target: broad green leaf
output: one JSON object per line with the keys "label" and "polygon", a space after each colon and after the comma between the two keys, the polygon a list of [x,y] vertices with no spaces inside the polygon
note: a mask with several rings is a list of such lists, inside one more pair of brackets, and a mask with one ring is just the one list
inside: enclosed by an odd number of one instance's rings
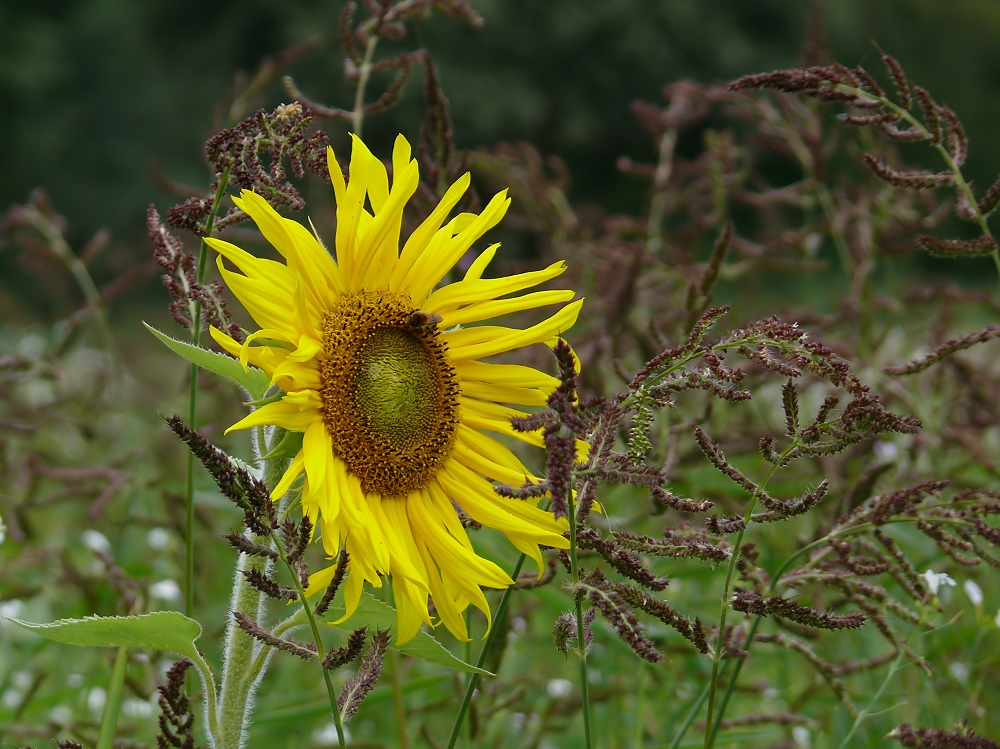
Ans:
{"label": "broad green leaf", "polygon": [[201,633],[201,626],[195,621],[176,611],[160,611],[137,616],[98,617],[94,616],[81,619],[65,619],[50,623],[32,623],[10,618],[15,624],[53,641],[76,645],[100,647],[143,647],[151,649],[169,651],[196,660],[201,660],[194,643]]}
{"label": "broad green leaf", "polygon": [[[389,629],[392,646],[405,654],[444,666],[454,670],[478,673],[489,676],[494,676],[491,672],[480,669],[463,661],[454,655],[429,633],[421,631],[410,641],[401,646],[394,645],[397,635],[396,623],[397,619],[396,611],[390,606],[367,593],[363,593],[357,610],[347,621],[340,624],[327,623],[344,632],[349,633],[362,626],[368,627],[369,631],[376,629]],[[330,608],[327,616],[335,620],[343,616],[346,610],[339,595]]]}
{"label": "broad green leaf", "polygon": [[262,399],[269,386],[269,377],[261,370],[252,366],[245,370],[239,361],[229,356],[195,346],[168,336],[145,323],[145,327],[170,349],[192,363],[205,370],[226,378],[242,386],[248,393],[253,401]]}

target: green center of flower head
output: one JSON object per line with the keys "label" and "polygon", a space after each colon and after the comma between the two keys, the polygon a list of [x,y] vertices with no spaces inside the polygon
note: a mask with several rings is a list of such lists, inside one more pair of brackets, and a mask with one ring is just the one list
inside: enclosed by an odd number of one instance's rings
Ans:
{"label": "green center of flower head", "polygon": [[440,385],[432,357],[420,339],[407,329],[386,327],[374,330],[358,350],[357,362],[360,366],[350,387],[352,398],[366,427],[395,443],[402,444],[419,440],[432,430],[439,395]]}
{"label": "green center of flower head", "polygon": [[457,377],[440,334],[431,317],[414,309],[409,297],[382,289],[350,292],[341,297],[323,320],[323,358],[320,369],[324,422],[336,456],[343,460],[349,472],[358,477],[364,490],[387,497],[402,496],[427,485],[451,453],[459,418]]}

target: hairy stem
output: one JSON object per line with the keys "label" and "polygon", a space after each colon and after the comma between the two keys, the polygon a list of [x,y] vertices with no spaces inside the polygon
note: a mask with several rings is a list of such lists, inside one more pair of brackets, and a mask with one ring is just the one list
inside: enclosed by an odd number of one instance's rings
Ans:
{"label": "hairy stem", "polygon": [[[255,661],[264,647],[238,626],[234,616],[230,615],[226,628],[222,679],[216,707],[219,721],[219,749],[240,749],[245,745],[255,694],[263,673],[263,669],[254,669]],[[236,567],[230,603],[230,611],[242,613],[258,624],[263,621],[265,611],[265,596],[250,585],[243,572],[253,570],[269,573],[272,563],[266,559],[240,554]],[[266,460],[264,464],[264,484],[269,488],[276,486],[287,466],[287,460]],[[258,454],[266,454],[267,444],[262,440],[256,440],[254,447]],[[285,430],[275,430],[272,436],[273,444],[279,442]]]}

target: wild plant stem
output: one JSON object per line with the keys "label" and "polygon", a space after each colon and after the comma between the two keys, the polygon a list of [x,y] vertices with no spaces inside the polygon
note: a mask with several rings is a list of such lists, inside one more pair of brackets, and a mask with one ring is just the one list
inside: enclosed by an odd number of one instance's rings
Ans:
{"label": "wild plant stem", "polygon": [[96,749],[113,749],[113,744],[121,702],[124,682],[126,673],[128,646],[122,646],[118,648],[107,693],[107,697],[103,713],[96,745]]}
{"label": "wild plant stem", "polygon": [[342,718],[338,704],[330,673],[327,669],[322,666],[322,661],[326,653],[321,634],[316,619],[315,614],[306,598],[298,573],[289,562],[285,550],[272,533],[272,538],[275,542],[275,546],[282,561],[288,570],[298,597],[309,623],[317,650],[317,656],[323,676],[330,704],[339,745],[339,749],[346,749]]}
{"label": "wild plant stem", "polygon": [[[194,508],[194,489],[195,455],[189,451],[187,457],[185,541],[185,614],[189,617],[193,615],[194,601],[194,545],[193,541],[195,513]],[[211,209],[205,223],[204,237],[211,236],[219,207],[229,181],[229,168],[220,174]],[[197,385],[198,367],[192,363],[190,375],[188,422],[191,429],[196,429],[198,383]],[[192,330],[191,341],[194,346],[200,346],[202,315],[202,302],[198,298],[194,303],[192,315]],[[196,280],[199,286],[203,285],[207,267],[208,247],[203,238],[200,245]]]}
{"label": "wild plant stem", "polygon": [[394,710],[400,749],[409,749],[410,745],[406,728],[406,711],[403,696],[400,669],[400,658],[397,650],[390,649],[389,654]]}
{"label": "wild plant stem", "polygon": [[[702,691],[692,704],[683,722],[669,745],[668,749],[678,749],[687,731],[700,711],[701,707],[704,703],[710,690],[711,684],[707,682]],[[723,670],[728,666],[728,662],[724,665]]]}
{"label": "wild plant stem", "polygon": [[[466,690],[449,737],[446,749],[454,749],[458,740],[464,720],[470,705],[474,693],[481,679],[481,674],[477,672],[472,674],[466,686]],[[498,623],[503,620],[513,587],[510,586],[504,590],[497,608],[493,624],[490,628],[476,663],[477,668],[482,669],[487,656],[491,649],[499,629]],[[521,553],[510,575],[511,579],[517,580],[527,555]]]}
{"label": "wild plant stem", "polygon": [[881,698],[901,664],[904,656],[902,650],[899,655],[892,663],[889,670],[875,694],[870,701],[868,707],[864,708],[859,711],[851,728],[838,747],[838,749],[845,749],[851,744],[849,743],[865,718],[872,714],[871,710]]}
{"label": "wild plant stem", "polygon": [[569,551],[571,573],[575,602],[575,613],[577,629],[577,648],[580,662],[582,711],[584,722],[585,748],[592,749],[592,723],[589,699],[589,682],[588,678],[586,636],[582,605],[582,598],[576,594],[580,579],[577,550],[577,521],[572,489],[567,494],[567,516],[569,524]]}
{"label": "wild plant stem", "polygon": [[643,718],[645,694],[646,692],[645,687],[647,668],[645,665],[641,665],[639,671],[636,691],[633,745],[635,749],[642,749],[644,742],[644,729]]}
{"label": "wild plant stem", "polygon": [[364,105],[365,92],[372,68],[371,63],[379,37],[372,33],[367,42],[362,62],[359,68],[357,86],[355,94],[354,108],[352,114],[352,127],[355,135],[361,138],[364,116]]}
{"label": "wild plant stem", "polygon": [[[936,149],[953,175],[957,186],[966,199],[980,229],[983,236],[991,239],[995,239],[989,227],[985,216],[979,211],[977,202],[961,170],[960,166],[956,164],[946,147],[939,142],[933,145]],[[928,141],[933,141],[933,135],[920,121],[909,112],[884,96],[878,96],[862,89],[837,83],[834,88],[874,101],[878,101],[881,105],[897,114],[924,137]],[[1000,251],[992,250],[991,255],[1000,280]]]}
{"label": "wild plant stem", "polygon": [[[824,536],[798,550],[785,559],[781,566],[772,576],[767,595],[773,595],[782,577],[796,559],[806,553],[827,543],[832,539],[849,535],[865,530],[879,527],[872,523],[865,523],[845,529],[835,529]],[[712,729],[712,737],[713,742],[721,726],[722,719],[746,659],[735,660],[735,669],[720,703],[718,713]],[[746,637],[746,649],[749,649],[764,617],[758,616],[752,622]],[[918,522],[920,517],[900,517],[887,520],[884,524],[892,524],[902,522]],[[936,503],[926,507],[943,506],[953,507],[954,503]],[[940,522],[950,522],[958,524],[965,524],[957,520],[940,518]],[[819,559],[823,555],[818,555],[810,564]]]}
{"label": "wild plant stem", "polygon": [[777,468],[799,443],[799,439],[795,437],[776,462],[772,464],[762,481],[756,487],[744,517],[744,527],[738,532],[730,560],[722,598],[719,627],[713,655],[713,665],[709,691],[706,724],[704,738],[704,749],[711,749],[714,738],[713,727],[714,706],[719,674],[725,630],[725,624],[729,608],[731,585],[746,529],[751,521],[753,511],[769,480]]}

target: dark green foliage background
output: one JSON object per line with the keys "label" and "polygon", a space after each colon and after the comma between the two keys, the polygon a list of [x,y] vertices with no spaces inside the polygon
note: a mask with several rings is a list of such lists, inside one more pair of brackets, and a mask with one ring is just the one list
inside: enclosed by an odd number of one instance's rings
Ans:
{"label": "dark green foliage background", "polygon": [[[0,206],[25,199],[30,188],[44,184],[79,239],[106,225],[121,241],[142,233],[146,205],[170,199],[152,186],[147,170],[154,161],[173,179],[200,186],[205,180],[199,157],[204,138],[219,126],[219,105],[238,71],[250,71],[264,58],[318,33],[322,47],[292,69],[304,91],[327,103],[349,107],[351,90],[343,79],[336,21],[342,3],[299,0],[294,2],[162,0],[92,0],[23,2],[0,2],[0,137],[4,147],[0,177]],[[573,198],[596,199],[614,211],[633,204],[635,183],[616,176],[615,161],[622,154],[647,158],[651,148],[627,108],[633,99],[657,100],[661,85],[685,77],[709,82],[798,63],[813,4],[799,0],[543,0],[479,0],[473,4],[487,20],[480,31],[439,17],[421,26],[422,38],[402,41],[407,48],[425,44],[435,55],[451,103],[459,146],[467,148],[523,139],[566,159],[574,176]],[[910,75],[960,114],[974,146],[968,174],[978,183],[991,183],[1000,167],[1000,143],[995,136],[1000,110],[1000,7],[998,0],[836,0],[823,9],[825,39],[833,57],[846,64],[876,66],[880,48],[898,58]],[[422,106],[420,84],[416,75],[400,108],[373,123],[374,133],[386,140],[400,130],[415,138]],[[268,104],[288,98],[275,86]]]}

